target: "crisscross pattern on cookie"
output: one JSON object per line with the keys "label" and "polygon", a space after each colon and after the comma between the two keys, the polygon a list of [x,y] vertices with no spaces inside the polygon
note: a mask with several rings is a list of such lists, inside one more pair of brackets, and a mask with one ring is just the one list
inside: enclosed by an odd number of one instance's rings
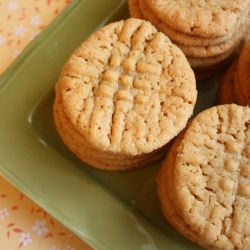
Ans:
{"label": "crisscross pattern on cookie", "polygon": [[196,117],[187,130],[179,146],[176,161],[175,175],[176,187],[176,206],[187,224],[198,234],[200,238],[204,239],[205,245],[222,249],[249,249],[250,245],[250,226],[249,222],[250,212],[250,108],[233,105],[223,105],[207,110]]}
{"label": "crisscross pattern on cookie", "polygon": [[65,111],[72,123],[87,140],[96,147],[102,150],[110,150],[114,152],[122,152],[133,154],[148,153],[164,145],[176,135],[186,124],[187,120],[191,116],[196,99],[195,77],[184,55],[164,34],[159,32],[148,22],[137,19],[130,19],[111,24],[96,32],[79,47],[66,64],[59,80]]}

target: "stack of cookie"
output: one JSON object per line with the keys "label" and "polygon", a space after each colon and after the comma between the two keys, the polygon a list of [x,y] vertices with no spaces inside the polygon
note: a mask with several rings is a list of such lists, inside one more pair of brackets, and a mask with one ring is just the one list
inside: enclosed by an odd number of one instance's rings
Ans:
{"label": "stack of cookie", "polygon": [[232,103],[236,103],[242,105],[250,105],[250,39],[244,45],[239,57],[238,61],[233,63],[226,72],[222,80],[221,85],[218,92],[219,96],[219,102],[222,104]]}
{"label": "stack of cookie", "polygon": [[122,170],[145,165],[161,157],[164,153],[165,145],[172,139],[186,126],[188,119],[192,115],[197,95],[195,77],[182,51],[173,44],[163,33],[159,32],[148,22],[137,19],[130,19],[110,24],[102,28],[89,37],[73,54],[63,68],[60,78],[56,86],[56,98],[54,106],[54,116],[57,129],[63,141],[73,153],[77,155],[81,160],[95,167],[110,170]]}
{"label": "stack of cookie", "polygon": [[171,149],[158,177],[158,193],[161,200],[164,215],[170,223],[181,233],[189,239],[208,249],[225,249],[229,250],[240,249],[250,249],[250,171],[250,108],[233,104],[217,106],[204,111],[194,118],[188,127],[177,139]]}
{"label": "stack of cookie", "polygon": [[237,0],[219,1],[210,0],[206,1],[180,0],[176,1],[168,0],[129,0],[129,7],[131,16],[148,20],[164,33],[176,44],[180,47],[187,57],[193,69],[199,73],[204,77],[214,72],[227,63],[245,36],[249,21],[250,0]]}

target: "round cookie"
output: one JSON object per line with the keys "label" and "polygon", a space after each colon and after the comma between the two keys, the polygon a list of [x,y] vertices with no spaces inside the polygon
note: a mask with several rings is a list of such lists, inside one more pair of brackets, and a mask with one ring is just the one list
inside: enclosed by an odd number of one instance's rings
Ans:
{"label": "round cookie", "polygon": [[244,36],[248,27],[244,18],[238,22],[237,29],[238,27],[236,34],[230,39],[222,43],[213,45],[203,46],[187,46],[183,45],[180,43],[176,43],[177,46],[181,48],[185,55],[189,57],[202,58],[208,58],[218,56],[226,53],[231,51],[231,52],[235,50],[243,41],[244,40]]}
{"label": "round cookie", "polygon": [[179,214],[185,223],[196,233],[197,237],[202,240],[203,245],[210,249],[250,249],[250,227],[249,222],[250,212],[249,208],[250,202],[250,108],[232,104],[214,107],[204,111],[194,118],[186,130],[176,150],[176,154],[173,172],[171,191],[174,198],[174,205],[177,209]]}
{"label": "round cookie", "polygon": [[[126,169],[158,157],[162,148],[185,127],[188,119],[192,114],[197,94],[194,74],[189,65],[184,55],[163,33],[159,32],[148,22],[137,19],[130,19],[107,25],[89,37],[73,54],[63,68],[56,90],[56,97],[58,101],[61,97],[61,105],[55,104],[55,118],[58,130],[67,131],[66,133],[59,132],[65,143],[79,158],[95,166],[108,169],[110,164],[116,169],[120,168]],[[81,147],[93,150],[85,154],[77,151]],[[70,143],[71,139],[76,137],[82,142]],[[73,146],[68,144],[77,144],[81,146]],[[101,162],[93,163],[93,159]],[[127,165],[122,162],[128,160]]]}
{"label": "round cookie", "polygon": [[149,9],[147,5],[147,2],[143,0],[129,0],[129,6],[130,12],[133,17],[143,18],[148,20],[163,32],[171,38],[171,40],[186,46],[206,46],[218,44],[223,43],[230,40],[235,33],[236,29],[233,30],[233,31],[226,35],[215,38],[203,38],[198,36],[190,35],[183,33],[177,31],[171,28],[165,23],[160,20],[155,16],[153,14]]}
{"label": "round cookie", "polygon": [[132,157],[130,156],[119,154],[115,154],[98,151],[98,152],[89,144],[87,142],[83,135],[80,134],[73,126],[70,122],[63,109],[63,107],[60,93],[57,93],[56,100],[54,104],[54,118],[56,127],[58,132],[64,143],[70,150],[76,154],[78,158],[90,165],[94,166],[101,169],[114,170],[124,170],[138,167],[142,167],[150,163],[163,157],[166,150],[166,146],[154,151],[150,154],[144,154],[137,156]]}
{"label": "round cookie", "polygon": [[250,105],[250,40],[246,42],[241,52],[239,59],[238,66],[236,74],[237,74],[239,88],[241,93],[242,99],[242,105]]}
{"label": "round cookie", "polygon": [[207,68],[212,66],[212,67],[216,65],[221,63],[224,64],[224,61],[231,61],[231,58],[234,54],[234,49],[232,49],[227,52],[223,54],[217,56],[205,58],[187,57],[187,58],[189,62],[193,69],[194,68]]}
{"label": "round cookie", "polygon": [[242,14],[240,13],[248,7],[248,0],[230,0],[226,1],[216,0],[206,0],[199,1],[199,5],[196,1],[191,0],[185,1],[179,0],[175,1],[167,0],[144,0],[149,8],[153,15],[158,17],[162,22],[168,24],[171,28],[176,30],[180,32],[201,37],[210,38],[215,38],[226,35],[232,32],[236,26],[237,18]]}
{"label": "round cookie", "polygon": [[[248,11],[249,7],[242,11],[241,15],[237,17],[237,24],[234,31],[231,33],[227,34],[226,38],[221,37],[208,39],[200,37],[192,36],[182,33],[176,31],[168,28],[165,23],[158,20],[149,9],[147,5],[147,1],[143,0],[129,0],[130,13],[133,16],[141,18],[145,18],[149,20],[172,39],[173,41],[177,41],[177,45],[182,49],[188,58],[188,60],[195,71],[204,78],[204,68],[209,68],[209,72],[205,72],[206,77],[217,72],[216,68],[219,64],[219,68],[221,68],[228,64],[228,63],[241,43],[243,39],[244,33],[247,28],[245,15]],[[215,66],[215,70],[210,70],[211,66]]]}
{"label": "round cookie", "polygon": [[227,104],[236,103],[236,101],[234,89],[234,76],[236,71],[237,65],[237,63],[233,63],[226,72],[223,77],[221,81],[220,86],[218,90],[218,100],[220,104]]}
{"label": "round cookie", "polygon": [[182,138],[184,133],[182,132],[175,140],[161,168],[157,177],[157,191],[159,198],[161,202],[162,208],[163,213],[168,222],[180,233],[188,239],[204,247],[208,247],[201,241],[203,240],[198,238],[196,232],[191,229],[183,220],[183,219],[179,213],[177,208],[175,206],[175,199],[173,191],[173,182],[174,176],[173,176],[175,164],[176,152],[178,145]]}

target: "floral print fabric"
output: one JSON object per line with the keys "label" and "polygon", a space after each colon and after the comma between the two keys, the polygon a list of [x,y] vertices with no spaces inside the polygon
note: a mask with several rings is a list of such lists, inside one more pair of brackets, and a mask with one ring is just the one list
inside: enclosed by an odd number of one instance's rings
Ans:
{"label": "floral print fabric", "polygon": [[27,45],[31,40],[35,38],[37,34],[45,28],[68,4],[70,4],[71,0],[0,0],[0,75],[11,63],[21,52]]}
{"label": "floral print fabric", "polygon": [[0,250],[14,250],[18,249],[31,250],[90,250],[90,248],[81,240],[71,232],[64,227],[58,222],[32,201],[13,187],[7,181],[0,177]]}

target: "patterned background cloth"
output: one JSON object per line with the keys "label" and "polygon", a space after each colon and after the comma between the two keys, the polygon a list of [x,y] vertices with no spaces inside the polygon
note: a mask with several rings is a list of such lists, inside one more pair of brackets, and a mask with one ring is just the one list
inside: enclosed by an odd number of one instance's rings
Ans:
{"label": "patterned background cloth", "polygon": [[69,0],[15,0],[17,1],[9,0],[0,0],[0,73],[4,71],[11,63],[22,51],[32,39],[50,23],[71,1]]}
{"label": "patterned background cloth", "polygon": [[[0,176],[0,250],[14,250],[18,249],[33,250],[89,250],[90,248],[76,236],[49,215],[42,209],[28,198],[17,190],[10,184]],[[0,74],[5,70],[22,51],[32,39],[50,23],[71,1],[67,0],[0,0]]]}

